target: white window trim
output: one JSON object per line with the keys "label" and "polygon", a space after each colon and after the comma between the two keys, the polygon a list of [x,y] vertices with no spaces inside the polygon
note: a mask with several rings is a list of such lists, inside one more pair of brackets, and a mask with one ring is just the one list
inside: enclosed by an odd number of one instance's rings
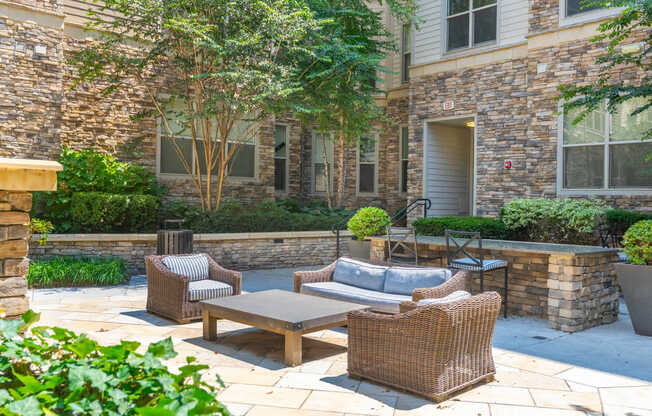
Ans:
{"label": "white window trim", "polygon": [[[557,178],[556,182],[557,194],[560,196],[604,196],[627,195],[629,196],[652,195],[652,189],[635,187],[609,188],[610,171],[609,170],[609,146],[614,145],[622,144],[643,143],[639,140],[610,142],[609,137],[611,133],[611,114],[605,111],[607,115],[605,122],[605,137],[604,143],[568,145],[564,145],[564,125],[563,102],[558,103],[558,119],[557,130],[558,134],[557,141]],[[574,189],[564,188],[564,148],[569,147],[583,147],[586,146],[604,146],[604,160],[603,164],[604,176],[603,187],[599,189],[593,188],[580,188]]]}
{"label": "white window trim", "polygon": [[[316,191],[316,179],[315,170],[314,149],[317,132],[313,131],[311,135],[311,193],[314,195],[318,195],[320,196],[328,194],[326,191]],[[329,184],[332,188],[333,182],[334,172],[333,165],[333,160],[330,161]],[[334,155],[334,146],[333,141],[329,139],[327,146],[329,146],[331,155]]]}
{"label": "white window trim", "polygon": [[[285,142],[286,152],[285,161],[286,159],[285,168],[286,172],[285,179],[285,186],[283,191],[274,189],[277,195],[287,195],[289,192],[289,171],[290,142],[289,138],[290,134],[290,126],[286,123],[280,122],[276,122],[273,126],[283,126],[286,128],[285,133]],[[277,159],[276,155],[274,153],[274,159]]]}
{"label": "white window trim", "polygon": [[[409,68],[412,64],[412,49],[413,51],[412,43],[414,36],[413,27],[409,24],[403,24],[401,27],[401,63],[400,61],[401,69],[401,84],[405,84],[409,83]],[[405,28],[407,25],[409,27],[410,37],[409,42],[411,43],[407,46],[407,50],[405,50]],[[406,66],[404,61],[409,53],[410,59]]]}
{"label": "white window trim", "polygon": [[[442,36],[441,40],[442,46],[442,56],[454,55],[464,51],[479,49],[491,49],[499,46],[500,45],[502,2],[501,0],[495,0],[495,4],[479,7],[475,9],[472,8],[472,0],[469,0],[469,5],[470,9],[467,11],[458,13],[454,15],[448,16],[448,0],[442,0],[442,23],[441,30]],[[489,8],[491,7],[496,7],[496,39],[493,41],[488,41],[473,46],[473,32],[474,26],[472,16],[472,12]],[[469,42],[467,46],[448,50],[448,18],[458,16],[466,13],[470,13],[469,20]]]}
{"label": "white window trim", "polygon": [[597,9],[578,13],[572,16],[567,16],[567,0],[560,0],[559,11],[559,27],[564,27],[584,23],[601,20],[620,14],[624,8],[619,8]]}
{"label": "white window trim", "polygon": [[[162,173],[160,164],[162,132],[161,123],[161,118],[157,116],[156,147],[156,175],[161,178],[178,179],[186,179],[189,177],[188,173]],[[259,176],[259,154],[258,156],[259,149],[258,140],[256,137],[253,144],[254,146],[254,176],[252,177],[233,176],[231,175],[227,176],[226,181],[235,183],[244,182],[258,182]],[[193,161],[192,166],[194,172],[194,159],[196,156],[193,151]],[[173,136],[180,138],[185,136]],[[206,175],[202,175],[202,179],[206,177]],[[211,178],[215,178],[214,174]]]}
{"label": "white window trim", "polygon": [[[403,159],[402,148],[402,132],[404,128],[408,128],[408,125],[399,125],[398,149],[398,181],[398,191],[400,195],[407,195],[407,191],[404,192],[402,189],[403,176],[403,172],[402,165],[404,160],[408,160],[408,169],[409,167],[409,129],[407,138],[408,142],[408,155],[404,155],[407,157]],[[409,189],[409,183],[408,186]]]}
{"label": "white window trim", "polygon": [[[361,196],[378,196],[379,180],[378,176],[379,170],[378,168],[379,164],[379,138],[377,135],[373,135],[375,146],[375,162],[373,163],[374,167],[374,192],[360,192],[359,188],[360,184],[360,141],[357,142],[356,159],[356,195]],[[365,164],[372,165],[368,161],[363,163]]]}

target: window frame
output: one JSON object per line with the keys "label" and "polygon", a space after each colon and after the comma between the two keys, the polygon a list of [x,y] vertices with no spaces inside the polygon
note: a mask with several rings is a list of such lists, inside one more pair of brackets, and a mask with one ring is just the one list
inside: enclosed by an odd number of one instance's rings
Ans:
{"label": "window frame", "polygon": [[[564,125],[563,102],[558,103],[557,140],[557,175],[556,182],[557,194],[561,196],[601,196],[622,195],[624,194],[633,196],[640,195],[652,195],[652,187],[648,188],[636,187],[610,187],[610,146],[652,142],[652,139],[646,140],[610,141],[611,131],[612,116],[605,108],[605,135],[602,142],[598,143],[564,144]],[[564,149],[576,147],[588,147],[590,146],[598,147],[602,146],[604,152],[603,169],[604,176],[603,183],[601,188],[564,188]]]}
{"label": "window frame", "polygon": [[[321,133],[313,131],[311,135],[311,193],[314,195],[326,195],[328,191],[316,191],[316,183],[315,166],[316,164],[314,156],[315,154],[315,144],[316,136]],[[326,149],[330,151],[330,155],[332,160],[329,161],[331,166],[329,178],[329,184],[333,187],[334,168],[333,170],[334,150],[334,145],[332,140],[329,140],[327,146],[331,149]],[[326,134],[329,136],[332,136],[331,132]],[[328,154],[325,156],[328,158]]]}
{"label": "window frame", "polygon": [[[162,144],[161,142],[163,137],[168,137],[168,135],[162,134],[161,117],[157,117],[156,140],[156,173],[157,177],[175,179],[188,178],[188,173],[166,173],[161,171],[161,150]],[[254,176],[238,176],[228,175],[226,178],[227,181],[243,182],[258,181],[259,177],[259,153],[258,137],[255,137],[253,142],[254,150]],[[196,153],[193,149],[192,162],[191,164],[193,175],[196,175],[196,168],[195,163]],[[191,139],[191,136],[172,136],[176,138],[180,138]],[[207,177],[203,173],[202,178]],[[215,175],[210,176],[215,177]]]}
{"label": "window frame", "polygon": [[[274,125],[274,133],[276,133],[276,126],[285,126],[285,140],[286,154],[284,158],[286,162],[285,165],[285,179],[284,190],[279,190],[275,189],[275,192],[278,194],[284,195],[289,193],[289,155],[290,155],[289,151],[290,147],[289,138],[290,127],[287,123],[280,122],[276,122]],[[273,159],[275,160],[277,159],[274,148],[274,155]]]}
{"label": "window frame", "polygon": [[[399,169],[399,175],[398,190],[399,194],[404,195],[408,194],[408,188],[404,191],[402,187],[403,182],[404,178],[403,169],[403,162],[408,161],[408,171],[409,169],[409,129],[407,125],[400,125],[399,128],[398,155]],[[404,155],[402,143],[403,139],[403,134],[404,128],[407,132],[406,137],[408,144],[408,154]]]}
{"label": "window frame", "polygon": [[[443,20],[441,33],[443,34],[442,39],[443,46],[442,55],[455,54],[467,50],[479,49],[498,46],[499,44],[499,36],[501,32],[501,0],[494,0],[494,3],[476,8],[473,8],[473,0],[468,0],[470,9],[448,16],[449,0],[442,1],[442,14]],[[473,42],[474,32],[473,13],[487,9],[496,7],[496,35],[494,40],[479,43],[474,45]],[[460,16],[465,14],[469,14],[469,35],[468,42],[466,46],[450,49],[448,45],[448,23],[449,19]]]}
{"label": "window frame", "polygon": [[361,143],[360,139],[357,143],[356,160],[356,195],[361,196],[378,196],[379,181],[378,175],[379,171],[378,167],[379,163],[379,139],[378,135],[369,135],[370,138],[373,138],[374,142],[374,149],[375,159],[373,163],[374,169],[374,190],[371,192],[360,192],[360,170],[361,164],[372,165],[372,163],[368,162],[360,163],[360,147]]}
{"label": "window frame", "polygon": [[[412,63],[412,37],[413,39],[412,27],[410,23],[406,23],[401,26],[401,83],[405,84],[409,83],[409,68]],[[406,31],[408,39],[406,43]]]}
{"label": "window frame", "polygon": [[559,0],[559,27],[564,27],[587,22],[605,19],[605,18],[612,17],[621,13],[623,9],[622,7],[618,8],[597,9],[593,10],[583,11],[574,15],[568,16],[567,13],[567,0]]}

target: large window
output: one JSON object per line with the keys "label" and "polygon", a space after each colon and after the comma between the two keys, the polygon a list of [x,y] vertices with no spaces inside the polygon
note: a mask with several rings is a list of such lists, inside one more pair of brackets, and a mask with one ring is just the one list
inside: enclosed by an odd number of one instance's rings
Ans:
{"label": "large window", "polygon": [[327,191],[330,180],[326,175],[326,166],[325,162],[328,161],[330,166],[331,174],[333,169],[332,165],[333,159],[333,146],[331,140],[327,137],[329,136],[318,133],[314,133],[312,139],[312,176],[313,192],[319,193],[323,193]]}
{"label": "large window", "polygon": [[641,141],[641,137],[652,127],[652,109],[632,117],[630,114],[641,105],[641,101],[629,100],[623,104],[616,114],[610,115],[604,105],[589,115],[581,122],[575,125],[572,123],[577,113],[568,114],[563,117],[562,165],[563,185],[564,190],[600,190],[630,188],[652,189],[652,161],[645,161],[652,152],[652,140]]}
{"label": "large window", "polygon": [[411,28],[410,24],[404,24],[402,28],[401,46],[401,79],[404,83],[409,81],[409,67],[411,64]]}
{"label": "large window", "polygon": [[399,184],[401,193],[407,193],[408,187],[408,127],[401,127],[400,144],[400,169]]}
{"label": "large window", "polygon": [[566,16],[572,16],[581,13],[601,8],[600,6],[585,6],[586,0],[561,0],[565,1],[566,9]]}
{"label": "large window", "polygon": [[447,50],[451,50],[470,47],[496,41],[497,35],[497,0],[447,0],[447,15],[446,19],[447,33]]}
{"label": "large window", "polygon": [[[167,115],[173,135],[169,134],[168,129],[161,125],[160,130],[159,155],[159,174],[187,174],[185,167],[174,146],[174,140],[181,150],[184,159],[190,166],[193,174],[196,174],[196,161],[198,161],[202,172],[206,173],[206,164],[200,130],[197,127],[198,141],[196,153],[193,149],[191,135],[187,120],[180,111],[174,109],[169,111]],[[255,162],[255,138],[242,139],[245,123],[240,123],[234,129],[232,133],[234,140],[229,142],[228,147],[237,146],[237,149],[230,163],[230,176],[235,177],[252,178],[256,175]],[[214,174],[217,170],[217,166],[213,170]]]}
{"label": "large window", "polygon": [[370,193],[372,194],[376,192],[377,168],[377,143],[375,139],[376,138],[364,136],[360,139],[359,149],[358,172],[358,193]]}
{"label": "large window", "polygon": [[288,166],[287,161],[288,157],[287,144],[287,126],[283,125],[275,125],[275,142],[274,155],[275,177],[274,183],[276,191],[285,192],[287,191],[287,172]]}

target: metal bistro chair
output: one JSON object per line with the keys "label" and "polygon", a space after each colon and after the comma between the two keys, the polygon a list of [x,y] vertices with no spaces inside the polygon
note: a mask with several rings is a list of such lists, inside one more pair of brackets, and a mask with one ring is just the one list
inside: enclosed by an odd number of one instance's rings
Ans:
{"label": "metal bistro chair", "polygon": [[[403,227],[387,226],[386,233],[388,244],[388,263],[398,265],[404,265],[408,264],[419,265],[420,260],[439,260],[440,267],[443,267],[443,256],[425,257],[419,255],[415,230],[411,227]],[[412,237],[412,242],[408,241],[408,237]]]}
{"label": "metal bistro chair", "polygon": [[[482,240],[480,232],[470,232],[451,230],[446,229],[445,232],[447,257],[448,267],[452,269],[458,269],[480,274],[480,291],[484,293],[484,273],[490,271],[504,269],[504,294],[502,302],[504,309],[504,317],[507,317],[508,283],[508,268],[509,264],[507,261],[495,259],[487,260],[483,259],[482,244]],[[478,249],[479,255],[475,256],[468,252],[466,247],[471,248],[470,244],[476,240],[478,243]],[[456,238],[468,238],[462,245]],[[451,241],[456,246],[451,248]]]}

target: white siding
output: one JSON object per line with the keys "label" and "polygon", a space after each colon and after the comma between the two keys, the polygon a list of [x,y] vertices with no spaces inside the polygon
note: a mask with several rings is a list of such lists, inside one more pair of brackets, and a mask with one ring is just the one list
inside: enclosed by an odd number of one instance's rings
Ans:
{"label": "white siding", "polygon": [[521,0],[499,0],[500,11],[501,15],[499,26],[500,37],[499,38],[500,46],[504,46],[524,41],[528,31],[528,2]]}
{"label": "white siding", "polygon": [[470,193],[472,181],[470,164],[472,159],[471,130],[461,127],[455,127],[437,124],[428,127],[428,140],[426,152],[426,170],[425,197],[432,201],[432,206],[428,212],[428,216],[460,216],[471,215],[470,208]]}
{"label": "white siding", "polygon": [[442,10],[444,3],[440,0],[418,0],[419,6],[418,13],[422,20],[419,31],[414,34],[413,66],[431,62],[440,59],[442,43],[441,39],[442,33],[441,29],[442,23]]}

